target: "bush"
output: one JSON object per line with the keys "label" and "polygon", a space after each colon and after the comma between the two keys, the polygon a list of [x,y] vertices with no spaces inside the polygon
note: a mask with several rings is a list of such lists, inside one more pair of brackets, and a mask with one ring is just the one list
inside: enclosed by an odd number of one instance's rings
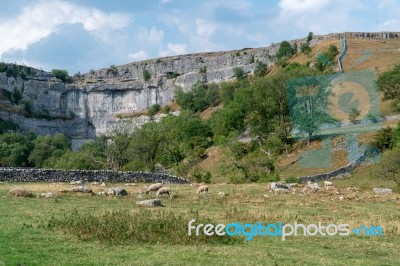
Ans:
{"label": "bush", "polygon": [[65,83],[69,83],[72,82],[72,78],[69,76],[67,71],[65,70],[57,69],[53,69],[52,72],[56,78],[60,79],[61,81]]}
{"label": "bush", "polygon": [[179,76],[181,75],[175,72],[168,72],[167,75],[167,79],[173,79],[178,77]]}
{"label": "bush", "polygon": [[148,114],[149,116],[153,116],[159,112],[161,110],[161,106],[158,104],[153,104],[150,108]]}
{"label": "bush", "polygon": [[29,114],[33,113],[32,112],[32,102],[30,100],[26,100],[25,102],[24,100],[24,107],[23,107],[25,112],[27,112]]}
{"label": "bush", "polygon": [[202,74],[206,74],[207,70],[206,66],[201,66],[203,67],[200,67],[199,73]]}
{"label": "bush", "polygon": [[284,57],[289,58],[293,56],[296,52],[296,51],[288,41],[283,41],[280,45],[276,55],[278,59],[280,59]]}
{"label": "bush", "polygon": [[267,65],[259,61],[258,63],[257,61],[257,65],[256,68],[254,72],[254,75],[258,77],[262,77],[266,75],[267,69]]}
{"label": "bush", "polygon": [[274,174],[270,174],[262,176],[258,181],[259,183],[263,183],[276,182],[280,181],[280,178],[278,174],[276,173],[272,173]]}
{"label": "bush", "polygon": [[118,70],[116,66],[115,65],[111,65],[107,70],[107,74],[110,74],[114,76],[118,74]]}
{"label": "bush", "polygon": [[201,182],[209,184],[211,181],[211,177],[212,177],[211,173],[207,171],[206,173],[200,173],[202,172],[194,173],[193,176],[197,183],[203,183]]}
{"label": "bush", "polygon": [[22,95],[21,91],[17,88],[14,88],[12,93],[11,94],[11,102],[17,105],[18,105],[21,99],[22,99]]}
{"label": "bush", "polygon": [[143,71],[143,77],[145,81],[147,81],[151,79],[151,75],[149,71],[145,69]]}
{"label": "bush", "polygon": [[291,177],[286,178],[285,181],[287,183],[295,183],[300,184],[301,182],[301,180],[299,178],[291,176]]}
{"label": "bush", "polygon": [[308,43],[303,43],[302,45],[301,43],[300,49],[304,54],[308,55],[310,54],[312,50]]}
{"label": "bush", "polygon": [[243,79],[245,77],[245,73],[243,69],[244,68],[239,67],[235,67],[233,71],[235,78],[239,80],[239,79]]}
{"label": "bush", "polygon": [[188,232],[187,221],[195,219],[197,224],[217,224],[207,219],[200,218],[198,212],[193,211],[183,214],[178,214],[174,212],[155,212],[141,208],[138,212],[133,213],[128,210],[108,212],[96,215],[91,212],[80,212],[76,211],[66,214],[61,218],[52,217],[44,227],[54,231],[59,231],[74,236],[80,240],[87,241],[87,240],[98,241],[109,244],[130,244],[135,243],[140,245],[145,244],[188,245],[188,244],[197,245],[202,243],[207,244],[213,243],[224,244],[230,244],[237,243],[239,239],[230,237],[214,235],[210,236],[203,234],[195,236],[192,231],[192,236],[188,236]]}
{"label": "bush", "polygon": [[393,129],[389,127],[385,127],[387,128],[383,128],[376,132],[373,144],[379,149],[382,150],[392,148],[394,145],[394,139],[395,135]]}

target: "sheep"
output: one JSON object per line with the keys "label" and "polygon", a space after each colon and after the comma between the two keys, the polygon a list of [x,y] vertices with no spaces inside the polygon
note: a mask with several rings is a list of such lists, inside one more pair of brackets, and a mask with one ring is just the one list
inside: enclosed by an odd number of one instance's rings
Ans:
{"label": "sheep", "polygon": [[203,193],[208,193],[208,185],[202,185],[198,187],[197,192],[198,194]]}
{"label": "sheep", "polygon": [[319,190],[319,185],[316,183],[312,183],[309,181],[308,180],[308,184],[303,188],[302,193],[315,192]]}
{"label": "sheep", "polygon": [[163,187],[163,184],[161,183],[155,183],[157,184],[153,184],[148,187],[146,191],[146,194],[148,194],[153,191],[155,191],[155,192],[159,190],[159,189]]}
{"label": "sheep", "polygon": [[223,192],[220,192],[218,193],[219,197],[223,198],[222,197],[230,196],[229,195],[229,194]]}
{"label": "sheep", "polygon": [[168,187],[162,187],[158,189],[156,193],[156,196],[159,197],[160,197],[160,195],[164,194],[168,194],[171,199],[172,197],[172,190]]}
{"label": "sheep", "polygon": [[324,181],[324,187],[326,188],[330,186],[333,186],[333,183],[329,181]]}

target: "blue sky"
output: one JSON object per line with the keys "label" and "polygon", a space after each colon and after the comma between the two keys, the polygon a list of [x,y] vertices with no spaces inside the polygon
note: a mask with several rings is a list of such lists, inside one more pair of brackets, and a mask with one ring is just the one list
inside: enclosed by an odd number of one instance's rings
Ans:
{"label": "blue sky", "polygon": [[0,60],[11,63],[16,62],[47,70],[55,68],[66,69],[71,74],[127,63],[151,58],[188,53],[238,49],[267,46],[274,42],[305,37],[309,31],[319,34],[350,31],[400,31],[400,1],[396,0],[369,1],[365,0],[278,0],[274,1],[258,0],[207,0],[201,1],[179,0],[115,0],[111,1],[77,0],[69,1],[57,0],[53,1],[41,0],[14,0],[2,2],[0,12]]}

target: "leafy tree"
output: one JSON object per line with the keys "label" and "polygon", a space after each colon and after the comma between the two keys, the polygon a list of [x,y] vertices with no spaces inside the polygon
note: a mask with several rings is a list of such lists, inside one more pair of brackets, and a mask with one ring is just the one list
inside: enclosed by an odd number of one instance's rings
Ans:
{"label": "leafy tree", "polygon": [[[70,145],[68,139],[62,134],[57,134],[54,136],[47,135],[43,136],[39,136],[35,139],[34,143],[34,147],[28,158],[29,162],[36,167],[52,166],[50,164],[54,164],[59,157],[70,149]],[[47,162],[49,165],[46,165]]]}
{"label": "leafy tree", "polygon": [[284,57],[289,58],[293,56],[296,52],[294,48],[288,41],[282,41],[280,45],[276,55],[278,59],[280,59]]}
{"label": "leafy tree", "polygon": [[156,166],[161,155],[162,149],[162,145],[163,135],[161,131],[156,122],[151,122],[143,125],[141,128],[134,131],[131,136],[128,148],[125,153],[132,156],[129,164],[125,165],[124,169],[135,170],[147,170],[153,172],[156,170]]}
{"label": "leafy tree", "polygon": [[193,112],[200,112],[210,106],[216,106],[219,102],[219,96],[217,92],[217,89],[215,85],[207,87],[204,83],[199,81],[193,85],[191,91],[185,93],[181,90],[178,90],[175,97],[178,104],[185,110],[189,110]]}
{"label": "leafy tree", "polygon": [[395,137],[396,133],[392,128],[388,127],[384,128],[383,128],[376,132],[374,138],[374,146],[381,150],[392,148],[395,146]]}
{"label": "leafy tree", "polygon": [[395,182],[400,189],[400,147],[397,147],[392,150],[385,152],[382,159],[378,169],[379,170],[375,171],[375,176],[382,179],[387,180],[391,180]]}
{"label": "leafy tree", "polygon": [[6,133],[0,135],[0,166],[13,167],[23,167],[30,166],[30,163],[28,161],[28,157],[33,147],[32,141],[36,136],[32,133],[28,133],[27,135],[23,135],[20,133]]}
{"label": "leafy tree", "polygon": [[400,65],[396,65],[392,70],[385,72],[379,76],[377,83],[378,85],[379,90],[383,92],[384,94],[384,100],[393,100],[392,104],[392,108],[396,111],[400,111]]}
{"label": "leafy tree", "polygon": [[328,99],[330,92],[328,88],[328,79],[323,76],[318,77],[310,77],[302,79],[297,79],[291,80],[288,84],[288,95],[292,121],[292,126],[300,131],[307,134],[307,142],[309,143],[314,133],[319,130],[320,126],[324,124],[336,122],[334,118],[329,114],[328,109],[329,104]]}

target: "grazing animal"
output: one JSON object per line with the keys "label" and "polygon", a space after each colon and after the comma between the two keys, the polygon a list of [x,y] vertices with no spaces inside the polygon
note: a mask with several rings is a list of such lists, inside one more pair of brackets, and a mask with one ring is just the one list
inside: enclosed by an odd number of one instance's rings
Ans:
{"label": "grazing animal", "polygon": [[157,190],[156,195],[157,197],[161,197],[159,196],[163,194],[168,194],[171,199],[172,197],[172,190],[168,187],[161,187],[161,188]]}
{"label": "grazing animal", "polygon": [[157,192],[159,189],[163,187],[163,184],[161,183],[155,183],[157,184],[153,184],[148,187],[146,191],[146,194],[148,194],[153,191]]}
{"label": "grazing animal", "polygon": [[326,188],[330,186],[333,186],[333,183],[329,181],[324,181],[324,187]]}
{"label": "grazing animal", "polygon": [[220,192],[218,193],[219,197],[223,198],[222,197],[230,196],[229,195],[228,193]]}
{"label": "grazing animal", "polygon": [[202,185],[198,187],[197,192],[198,194],[203,193],[208,193],[208,185]]}

